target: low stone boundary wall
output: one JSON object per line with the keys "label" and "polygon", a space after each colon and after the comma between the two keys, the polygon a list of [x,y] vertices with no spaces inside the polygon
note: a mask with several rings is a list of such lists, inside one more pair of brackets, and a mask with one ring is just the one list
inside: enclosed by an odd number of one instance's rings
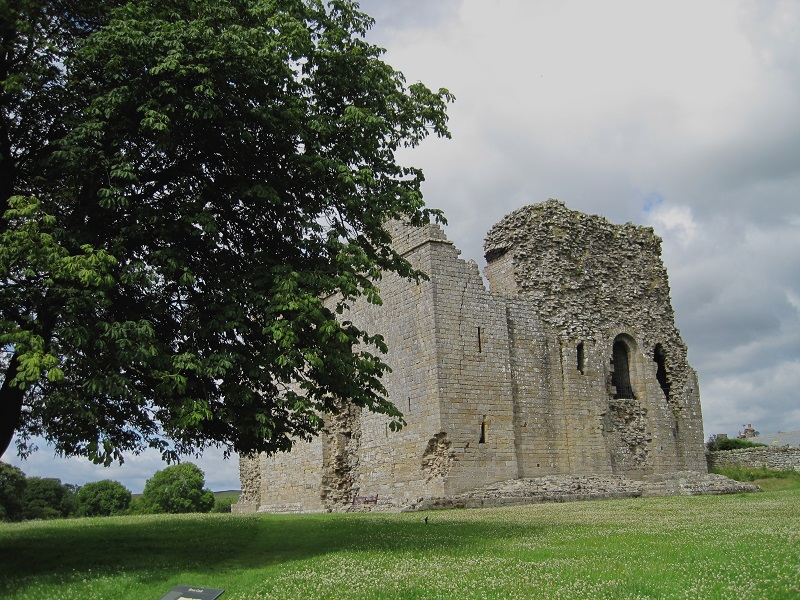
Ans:
{"label": "low stone boundary wall", "polygon": [[692,472],[677,472],[653,477],[640,481],[618,476],[575,476],[567,475],[505,481],[448,498],[434,498],[420,499],[419,503],[403,508],[407,511],[461,508],[477,508],[538,503],[681,495],[725,494],[757,492],[761,489],[752,484],[735,481],[720,475]]}
{"label": "low stone boundary wall", "polygon": [[734,450],[709,452],[707,456],[709,469],[721,467],[766,468],[778,470],[791,470],[800,471],[800,448],[788,447],[756,447]]}

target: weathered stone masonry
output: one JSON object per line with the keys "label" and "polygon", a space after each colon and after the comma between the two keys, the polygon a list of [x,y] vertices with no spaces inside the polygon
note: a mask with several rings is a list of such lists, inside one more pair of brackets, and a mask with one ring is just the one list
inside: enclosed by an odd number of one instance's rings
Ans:
{"label": "weathered stone masonry", "polygon": [[459,252],[436,225],[413,229],[395,222],[391,227],[395,248],[431,278],[418,284],[387,274],[381,282],[382,307],[356,302],[347,317],[360,327],[382,333],[390,349],[385,361],[394,369],[384,380],[391,400],[402,410],[409,426],[391,433],[383,416],[354,410],[329,421],[328,434],[308,443],[299,443],[290,454],[241,459],[243,497],[237,511],[301,512],[354,509],[353,498],[378,495],[377,509],[393,510],[423,506],[504,481],[559,475],[595,475],[643,480],[679,472],[706,472],[697,377],[686,361],[686,349],[674,324],[666,272],[660,258],[660,241],[650,228],[613,225],[604,219],[572,211],[556,200],[516,210],[491,229],[485,244],[490,291],[486,290],[476,264],[458,259]]}
{"label": "weathered stone masonry", "polygon": [[731,467],[756,468],[765,468],[777,470],[791,470],[800,471],[800,448],[794,448],[788,447],[760,447],[723,451],[713,451],[708,454],[708,468]]}

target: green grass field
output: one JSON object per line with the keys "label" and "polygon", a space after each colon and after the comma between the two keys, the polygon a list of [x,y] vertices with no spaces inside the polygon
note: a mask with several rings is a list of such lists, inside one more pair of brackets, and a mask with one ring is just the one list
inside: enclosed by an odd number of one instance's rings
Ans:
{"label": "green grass field", "polygon": [[222,492],[214,492],[215,498],[218,500],[225,499],[229,499],[234,502],[238,501],[238,499],[241,493],[240,491],[224,491]]}
{"label": "green grass field", "polygon": [[284,516],[222,514],[99,518],[0,525],[0,597],[35,599],[158,599],[177,583],[226,589],[222,600],[272,598],[800,598],[800,485],[787,481],[779,491],[727,496],[678,497],[566,503],[503,508],[396,514],[339,514]]}

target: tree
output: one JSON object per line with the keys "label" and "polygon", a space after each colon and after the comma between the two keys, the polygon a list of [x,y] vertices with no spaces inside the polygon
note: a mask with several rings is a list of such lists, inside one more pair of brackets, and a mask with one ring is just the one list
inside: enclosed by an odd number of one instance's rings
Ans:
{"label": "tree", "polygon": [[174,513],[209,512],[214,505],[214,495],[212,491],[205,489],[204,474],[202,470],[192,463],[186,462],[169,466],[162,470],[155,473],[153,477],[147,480],[144,490],[139,499],[138,507],[141,512],[148,513]]}
{"label": "tree", "polygon": [[383,51],[362,39],[372,22],[351,0],[214,0],[74,1],[14,0],[0,5],[3,53],[0,57],[0,291],[0,453],[17,434],[17,451],[24,456],[33,450],[32,436],[44,436],[63,455],[84,455],[105,465],[152,446],[169,461],[212,445],[241,453],[287,451],[295,439],[307,439],[321,431],[323,415],[351,403],[389,416],[393,429],[402,425],[402,414],[386,399],[382,337],[337,317],[358,297],[380,303],[378,284],[382,271],[416,279],[425,276],[390,248],[385,221],[400,218],[416,225],[443,218],[421,200],[422,171],[397,163],[396,150],[415,146],[430,133],[448,137],[445,108],[453,98],[444,88],[435,93],[419,82],[407,86],[402,75],[380,60]]}
{"label": "tree", "polygon": [[22,514],[22,498],[27,482],[25,474],[19,468],[0,461],[0,520],[5,521],[15,521],[20,519]]}
{"label": "tree", "polygon": [[765,447],[766,444],[751,441],[744,439],[723,437],[716,435],[712,435],[706,443],[706,448],[710,451],[724,451],[757,447]]}
{"label": "tree", "polygon": [[119,482],[107,479],[95,482],[90,482],[80,487],[77,493],[77,499],[79,513],[85,516],[109,516],[125,513],[131,504],[132,493]]}
{"label": "tree", "polygon": [[232,512],[232,506],[238,500],[234,497],[215,497],[215,502],[211,512],[218,513],[228,513]]}
{"label": "tree", "polygon": [[21,499],[23,519],[46,519],[63,518],[73,515],[77,508],[77,504],[73,486],[61,483],[60,479],[54,478],[29,477]]}

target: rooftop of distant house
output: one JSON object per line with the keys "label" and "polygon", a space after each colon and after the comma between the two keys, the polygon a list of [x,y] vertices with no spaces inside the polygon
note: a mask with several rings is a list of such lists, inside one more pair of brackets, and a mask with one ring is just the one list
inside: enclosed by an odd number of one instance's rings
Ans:
{"label": "rooftop of distant house", "polygon": [[800,430],[796,431],[788,432],[780,432],[769,434],[760,434],[757,436],[749,438],[749,441],[765,444],[771,446],[785,446],[800,447]]}

